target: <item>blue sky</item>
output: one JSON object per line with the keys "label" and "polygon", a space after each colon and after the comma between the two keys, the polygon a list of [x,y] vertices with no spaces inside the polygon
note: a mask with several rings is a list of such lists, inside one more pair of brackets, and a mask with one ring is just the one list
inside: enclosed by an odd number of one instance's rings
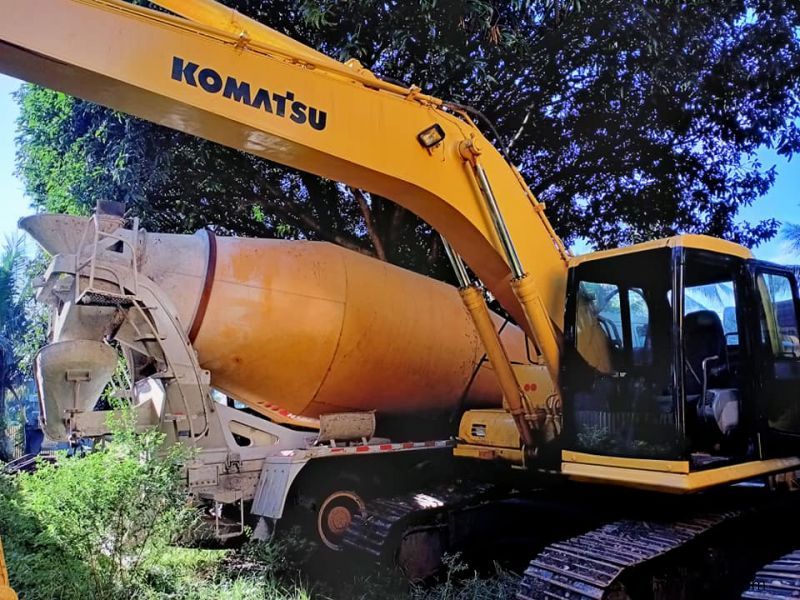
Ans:
{"label": "blue sky", "polygon": [[14,154],[15,120],[18,113],[16,104],[10,94],[20,86],[18,81],[0,74],[0,240],[17,232],[16,223],[19,218],[31,212],[23,195],[22,185],[14,176]]}
{"label": "blue sky", "polygon": [[[14,153],[15,121],[18,111],[11,93],[19,87],[20,82],[0,74],[0,239],[15,232],[17,219],[31,212],[24,197],[21,184],[14,174]],[[742,219],[753,221],[766,218],[775,217],[782,221],[800,223],[800,156],[789,162],[768,150],[763,150],[759,157],[765,166],[776,165],[778,174],[775,184],[767,195],[758,200],[753,206],[746,207],[740,212]],[[755,249],[756,257],[780,263],[800,263],[800,254],[794,251],[779,237]]]}

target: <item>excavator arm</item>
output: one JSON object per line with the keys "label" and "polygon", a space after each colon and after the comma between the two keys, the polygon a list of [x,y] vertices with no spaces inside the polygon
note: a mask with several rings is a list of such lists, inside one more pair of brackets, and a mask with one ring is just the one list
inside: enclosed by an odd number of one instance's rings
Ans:
{"label": "excavator arm", "polygon": [[382,81],[356,63],[343,64],[212,1],[159,0],[158,4],[185,17],[168,15],[116,0],[0,0],[0,71],[295,168],[357,187],[388,198],[412,211],[439,231],[535,342],[555,378],[558,364],[558,332],[562,322],[567,261],[565,250],[520,175],[485,138],[465,113],[421,92]]}

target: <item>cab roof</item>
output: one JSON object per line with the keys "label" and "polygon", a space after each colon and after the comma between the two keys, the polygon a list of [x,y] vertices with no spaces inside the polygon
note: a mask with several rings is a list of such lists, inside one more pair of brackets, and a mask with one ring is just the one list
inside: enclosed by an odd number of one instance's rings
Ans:
{"label": "cab roof", "polygon": [[690,234],[685,234],[646,242],[615,249],[593,252],[573,257],[569,261],[569,267],[574,267],[585,262],[625,255],[661,248],[671,248],[682,247],[703,250],[738,257],[744,259],[752,259],[753,255],[750,250],[739,244],[704,235]]}

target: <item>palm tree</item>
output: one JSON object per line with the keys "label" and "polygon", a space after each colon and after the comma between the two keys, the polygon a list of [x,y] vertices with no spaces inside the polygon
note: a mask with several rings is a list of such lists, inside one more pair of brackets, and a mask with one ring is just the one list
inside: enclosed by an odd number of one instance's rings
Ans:
{"label": "palm tree", "polygon": [[782,228],[781,234],[784,239],[789,242],[793,249],[800,252],[800,224],[785,223]]}
{"label": "palm tree", "polygon": [[18,403],[17,389],[25,382],[25,373],[21,367],[17,349],[25,334],[27,327],[26,303],[22,285],[27,260],[24,249],[24,243],[22,237],[9,237],[0,250],[0,458],[5,458],[5,449],[6,408],[9,397],[13,397]]}

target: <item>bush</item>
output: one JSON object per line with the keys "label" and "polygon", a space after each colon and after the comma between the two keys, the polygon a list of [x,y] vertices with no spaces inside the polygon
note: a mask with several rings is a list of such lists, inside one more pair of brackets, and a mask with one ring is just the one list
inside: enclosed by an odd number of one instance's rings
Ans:
{"label": "bush", "polygon": [[5,479],[0,487],[0,527],[6,545],[11,578],[25,599],[50,598],[120,598],[133,595],[148,571],[170,545],[196,518],[196,511],[189,505],[180,473],[188,452],[181,446],[162,449],[163,435],[155,431],[135,434],[131,417],[124,414],[113,425],[113,441],[79,459],[60,456],[55,464],[41,463],[36,472]]}

